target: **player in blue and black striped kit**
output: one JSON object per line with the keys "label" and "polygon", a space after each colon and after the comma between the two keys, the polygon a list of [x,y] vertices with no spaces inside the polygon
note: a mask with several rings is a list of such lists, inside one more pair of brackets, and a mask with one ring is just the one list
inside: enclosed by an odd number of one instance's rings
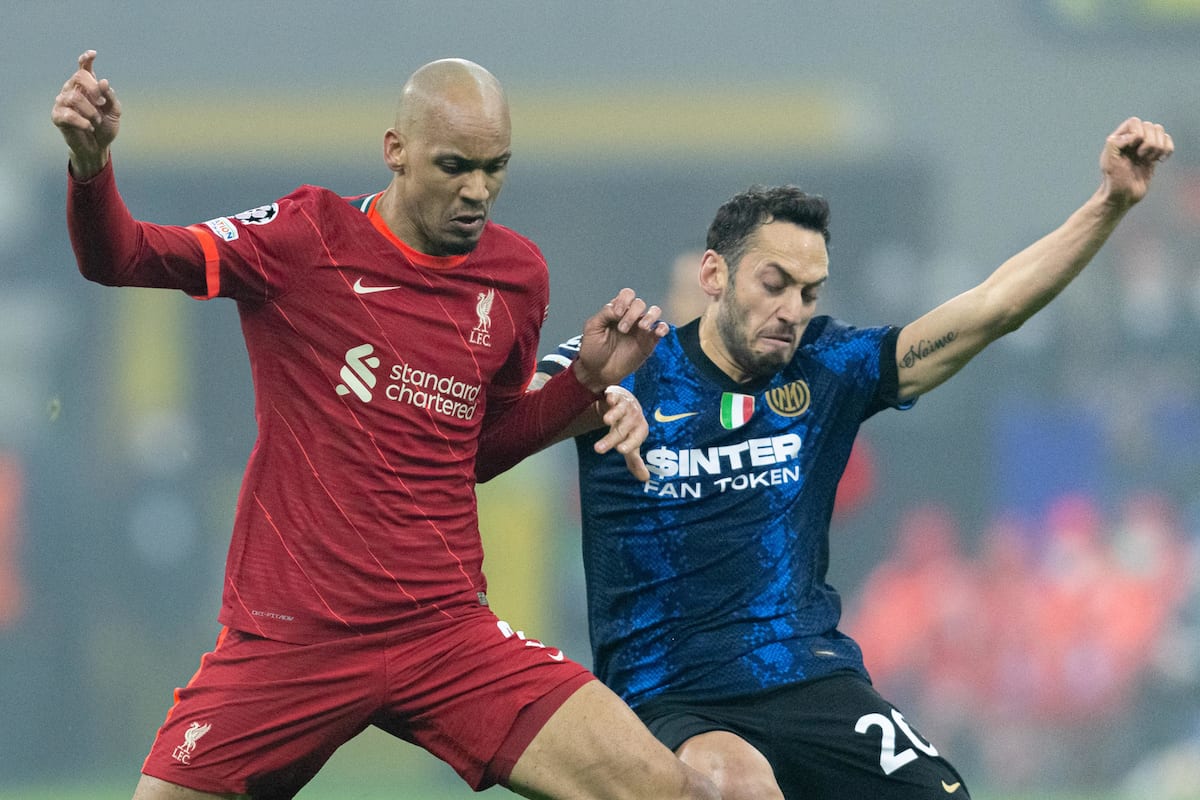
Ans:
{"label": "player in blue and black striped kit", "polygon": [[[751,189],[723,204],[710,228],[698,276],[710,303],[700,318],[669,332],[643,366],[623,383],[648,417],[649,431],[642,448],[650,479],[631,482],[622,458],[593,450],[601,431],[577,435],[590,629],[596,674],[627,701],[662,742],[716,781],[724,798],[964,798],[969,793],[957,772],[907,720],[872,688],[858,644],[838,630],[842,604],[827,580],[829,526],[837,488],[860,424],[882,408],[904,408],[957,372],[990,342],[1017,327],[1060,292],[1084,268],[1127,210],[1145,194],[1154,168],[1174,148],[1163,127],[1131,117],[1109,136],[1101,157],[1102,187],[1058,229],[1008,260],[981,284],[903,327],[856,328],[816,313],[817,298],[828,276],[828,204],[791,186]],[[539,372],[552,373],[571,361],[571,342],[541,361]]]}

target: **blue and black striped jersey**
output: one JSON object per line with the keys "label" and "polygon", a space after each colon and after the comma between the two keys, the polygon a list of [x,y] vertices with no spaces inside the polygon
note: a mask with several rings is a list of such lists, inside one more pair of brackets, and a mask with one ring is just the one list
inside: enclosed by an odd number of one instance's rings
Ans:
{"label": "blue and black striped jersey", "polygon": [[[826,583],[829,527],[837,488],[861,422],[884,407],[905,407],[897,400],[896,327],[857,329],[827,317],[813,318],[792,361],[779,373],[749,384],[737,384],[717,368],[700,350],[697,321],[670,331],[643,366],[622,384],[637,395],[650,424],[642,452],[653,477],[643,485],[631,478],[620,454],[597,455],[591,447],[601,430],[577,438],[590,632],[596,674],[633,706],[660,695],[697,699],[736,697],[850,668],[866,676],[859,646],[837,629],[841,611],[840,595]],[[568,342],[538,367],[552,373],[573,357],[577,342]]]}

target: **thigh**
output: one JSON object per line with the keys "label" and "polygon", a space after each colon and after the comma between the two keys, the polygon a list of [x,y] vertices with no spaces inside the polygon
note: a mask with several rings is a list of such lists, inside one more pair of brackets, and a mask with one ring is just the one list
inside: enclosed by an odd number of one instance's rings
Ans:
{"label": "thigh", "polygon": [[712,780],[724,800],[782,800],[783,794],[774,774],[774,767],[761,750],[759,745],[768,735],[770,728],[740,700],[720,703],[696,703],[663,698],[654,700],[639,707],[636,712],[654,736],[677,754],[680,759]]}
{"label": "thigh", "polygon": [[543,726],[518,761],[511,774],[510,788],[527,797],[596,799],[609,798],[615,800],[652,797],[658,800],[682,800],[686,798],[713,800],[719,797],[715,786],[698,772],[686,766],[660,742],[654,738],[623,701],[597,680],[592,680],[573,693]]}
{"label": "thigh", "polygon": [[371,658],[358,637],[313,645],[292,645],[225,630],[213,651],[206,654],[188,685],[176,691],[176,701],[159,731],[143,767],[144,774],[175,785],[210,793],[250,794],[258,798],[284,798],[293,796],[316,773],[338,746],[364,729],[378,701],[382,657]]}
{"label": "thigh", "polygon": [[387,648],[388,680],[384,708],[370,721],[379,728],[420,746],[450,765],[473,789],[481,790],[497,783],[506,784],[512,768],[543,725],[576,689],[595,678],[584,668],[559,650],[524,635],[482,608],[477,612],[424,631],[419,638],[393,637]]}
{"label": "thigh", "polygon": [[[661,698],[638,708],[638,713],[661,741],[685,755],[685,747],[721,739],[709,733],[719,731],[731,732],[765,757],[786,800],[831,800],[849,797],[868,797],[880,800],[963,799],[970,795],[957,771],[928,740],[866,681],[856,675],[847,673],[796,684],[756,696],[698,703]],[[701,751],[700,757],[713,757],[713,753]],[[752,772],[752,779],[762,778],[760,772]]]}
{"label": "thigh", "polygon": [[203,792],[163,781],[148,775],[142,774],[135,789],[132,800],[253,800],[249,795],[241,794],[224,793],[218,794]]}
{"label": "thigh", "polygon": [[758,749],[736,734],[725,730],[711,730],[688,738],[675,750],[681,761],[705,775],[715,784],[723,800],[783,800],[784,796],[776,780],[773,768],[768,760]]}

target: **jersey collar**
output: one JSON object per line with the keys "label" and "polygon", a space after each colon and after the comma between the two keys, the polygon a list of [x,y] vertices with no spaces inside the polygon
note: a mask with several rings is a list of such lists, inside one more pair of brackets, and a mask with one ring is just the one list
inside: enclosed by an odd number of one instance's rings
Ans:
{"label": "jersey collar", "polygon": [[383,219],[377,209],[378,202],[385,192],[381,191],[363,201],[360,207],[366,214],[368,219],[377,230],[397,247],[409,261],[419,266],[437,269],[448,269],[460,266],[469,258],[470,254],[447,256],[435,256],[419,252],[398,238]]}
{"label": "jersey collar", "polygon": [[746,383],[738,383],[717,366],[704,352],[700,344],[699,327],[699,318],[677,328],[677,334],[682,350],[701,373],[724,391],[746,394],[756,394],[767,388],[777,373],[756,378]]}

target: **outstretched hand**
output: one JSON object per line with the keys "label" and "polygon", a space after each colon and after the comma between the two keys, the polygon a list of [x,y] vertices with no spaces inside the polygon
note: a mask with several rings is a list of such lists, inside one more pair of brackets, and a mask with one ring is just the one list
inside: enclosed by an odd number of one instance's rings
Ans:
{"label": "outstretched hand", "polygon": [[1173,138],[1166,133],[1162,125],[1130,117],[1107,137],[1100,159],[1100,166],[1110,203],[1126,208],[1140,201],[1147,192],[1157,164],[1170,156],[1174,150]]}
{"label": "outstretched hand", "polygon": [[70,151],[71,171],[80,179],[90,178],[101,170],[108,161],[110,146],[117,136],[120,119],[120,104],[108,80],[96,78],[93,65],[97,54],[95,50],[89,50],[78,57],[78,69],[65,83],[56,98],[52,111],[52,121],[59,129]]}
{"label": "outstretched hand", "polygon": [[585,323],[581,339],[579,356],[574,365],[577,380],[597,395],[608,386],[618,383],[638,368],[653,351],[658,342],[668,331],[668,325],[660,320],[661,310],[657,305],[648,306],[632,289],[626,288]]}
{"label": "outstretched hand", "polygon": [[596,402],[597,409],[600,413],[603,423],[609,427],[608,432],[593,444],[596,453],[603,454],[615,448],[625,459],[627,467],[636,480],[643,482],[650,480],[650,473],[641,455],[640,448],[648,435],[649,427],[640,403],[632,393],[619,385],[613,385],[606,389],[605,398]]}

